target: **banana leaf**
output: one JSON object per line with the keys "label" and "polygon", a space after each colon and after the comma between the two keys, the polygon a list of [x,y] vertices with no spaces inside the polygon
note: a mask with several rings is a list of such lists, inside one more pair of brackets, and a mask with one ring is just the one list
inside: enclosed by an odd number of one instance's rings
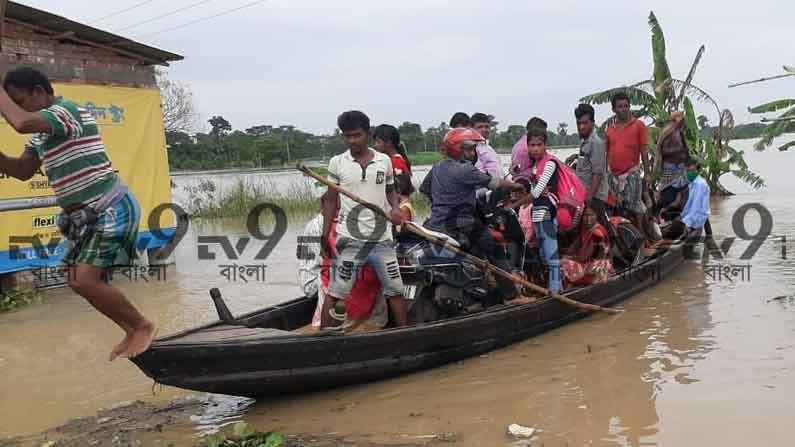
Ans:
{"label": "banana leaf", "polygon": [[791,147],[795,147],[795,140],[793,141],[791,141],[783,145],[778,148],[779,151],[786,151]]}
{"label": "banana leaf", "polygon": [[580,98],[580,102],[588,104],[593,104],[598,105],[610,103],[613,96],[620,92],[627,94],[632,104],[647,107],[655,103],[656,99],[651,95],[641,89],[631,86],[623,86],[606,90]]}
{"label": "banana leaf", "polygon": [[[671,78],[671,74],[666,57],[666,44],[663,31],[654,13],[650,11],[648,23],[651,29],[652,37],[652,48],[654,68],[654,87],[657,88]],[[659,102],[663,102],[667,95],[661,92],[655,95]]]}
{"label": "banana leaf", "polygon": [[[763,131],[761,139],[754,145],[754,149],[758,151],[762,151],[771,146],[775,138],[787,133],[795,132],[795,122],[793,121],[781,120],[783,121],[777,121],[770,125]],[[795,107],[792,107],[778,118],[784,118],[795,117]]]}
{"label": "banana leaf", "polygon": [[[684,90],[687,96],[689,96],[697,100],[697,101],[707,103],[715,107],[717,115],[720,115],[721,111],[715,99],[705,91],[699,87],[691,83],[689,84],[679,79],[671,78],[670,81],[674,89]],[[632,85],[631,87],[640,89],[644,91],[653,91],[654,87],[654,80],[645,80]],[[657,104],[664,104],[664,100],[663,102]]]}
{"label": "banana leaf", "polygon": [[773,112],[795,106],[795,99],[782,99],[780,100],[774,101],[751,108],[749,108],[749,112],[757,114],[762,113],[768,113]]}
{"label": "banana leaf", "polygon": [[676,99],[673,105],[673,109],[677,109],[680,102],[684,100],[687,92],[687,88],[692,82],[695,75],[696,70],[705,51],[705,47],[703,44],[699,49],[693,63],[683,84],[681,87],[679,96]]}
{"label": "banana leaf", "polygon": [[727,151],[729,155],[728,163],[731,165],[735,164],[741,169],[748,169],[748,166],[744,158],[744,151],[739,151],[730,146],[723,146]]}
{"label": "banana leaf", "polygon": [[725,108],[721,113],[720,117],[720,121],[721,125],[724,129],[735,129],[735,120],[733,115],[731,111]]}
{"label": "banana leaf", "polygon": [[731,171],[734,175],[743,181],[751,185],[754,189],[758,189],[762,188],[766,186],[764,179],[758,175],[754,173],[749,170],[745,169],[746,170],[737,170]]}
{"label": "banana leaf", "polygon": [[684,97],[684,102],[685,116],[684,121],[683,132],[686,144],[690,147],[697,147],[700,139],[700,132],[695,112],[692,103],[688,97]]}

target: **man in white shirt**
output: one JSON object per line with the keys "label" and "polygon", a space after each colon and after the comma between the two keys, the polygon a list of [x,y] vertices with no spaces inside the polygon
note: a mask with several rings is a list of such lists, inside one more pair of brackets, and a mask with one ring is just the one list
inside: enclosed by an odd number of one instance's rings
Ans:
{"label": "man in white shirt", "polygon": [[[362,268],[368,264],[374,269],[381,283],[396,325],[404,327],[407,323],[407,306],[403,293],[403,286],[389,222],[369,209],[358,204],[348,197],[328,188],[328,202],[324,206],[323,250],[333,259],[328,299],[324,301],[321,328],[331,324],[329,312],[339,299],[347,298]],[[370,119],[361,111],[348,111],[338,116],[338,125],[349,150],[332,158],[328,165],[329,180],[337,184],[343,189],[384,210],[391,206],[391,220],[394,225],[403,225],[403,219],[399,211],[399,198],[394,188],[394,174],[389,157],[369,147],[370,129]],[[330,247],[329,237],[335,213],[334,204],[338,199],[340,204],[337,229],[338,237],[336,247]]]}

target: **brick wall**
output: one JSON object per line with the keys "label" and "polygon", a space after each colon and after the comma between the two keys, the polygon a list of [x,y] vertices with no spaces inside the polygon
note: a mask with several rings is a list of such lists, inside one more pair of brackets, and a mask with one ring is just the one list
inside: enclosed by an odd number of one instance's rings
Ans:
{"label": "brick wall", "polygon": [[142,86],[151,87],[155,86],[154,68],[150,65],[143,65],[140,61],[118,54],[113,51],[63,40],[54,40],[49,36],[22,25],[6,22],[4,28],[2,39],[2,51],[0,55],[0,72],[5,72],[21,65],[33,66],[42,70],[55,82],[77,82],[129,86]]}

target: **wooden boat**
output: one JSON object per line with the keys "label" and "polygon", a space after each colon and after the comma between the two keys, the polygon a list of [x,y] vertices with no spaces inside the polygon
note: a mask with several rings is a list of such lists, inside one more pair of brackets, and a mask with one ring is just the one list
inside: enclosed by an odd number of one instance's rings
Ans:
{"label": "wooden boat", "polygon": [[[301,298],[241,316],[233,321],[223,305],[219,310],[221,319],[235,324],[217,322],[156,340],[149,350],[132,360],[142,371],[158,383],[197,391],[254,397],[302,392],[381,379],[429,368],[481,354],[519,341],[586,316],[591,312],[574,308],[551,298],[543,298],[531,304],[508,306],[494,306],[478,313],[410,327],[367,333],[340,335],[302,333],[295,330],[310,324],[317,299]],[[619,273],[608,282],[565,292],[567,296],[581,302],[610,306],[658,283],[684,261],[687,245],[679,241],[663,252],[631,269]],[[214,297],[218,308],[219,297]]]}

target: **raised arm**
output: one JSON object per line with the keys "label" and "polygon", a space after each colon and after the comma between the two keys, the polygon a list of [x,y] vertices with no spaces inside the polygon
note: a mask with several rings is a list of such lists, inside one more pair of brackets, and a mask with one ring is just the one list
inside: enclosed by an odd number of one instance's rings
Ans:
{"label": "raised arm", "polygon": [[21,134],[44,133],[51,133],[51,127],[47,120],[37,113],[32,113],[23,109],[10,98],[4,88],[0,87],[0,113],[4,117],[11,127]]}
{"label": "raised arm", "polygon": [[662,168],[662,148],[666,141],[673,135],[674,131],[678,131],[679,127],[678,122],[673,118],[663,129],[660,133],[656,146],[655,160],[653,173],[657,173],[661,172]]}
{"label": "raised arm", "polygon": [[39,158],[31,151],[27,150],[19,157],[8,157],[0,151],[0,172],[23,181],[29,180],[37,171],[41,164]]}
{"label": "raised arm", "polygon": [[640,152],[644,173],[644,181],[650,186],[652,182],[652,173],[651,171],[652,167],[650,166],[648,146],[648,130],[645,125],[640,124],[643,126],[640,133],[639,140]]}

